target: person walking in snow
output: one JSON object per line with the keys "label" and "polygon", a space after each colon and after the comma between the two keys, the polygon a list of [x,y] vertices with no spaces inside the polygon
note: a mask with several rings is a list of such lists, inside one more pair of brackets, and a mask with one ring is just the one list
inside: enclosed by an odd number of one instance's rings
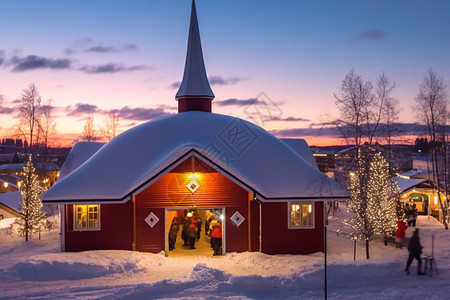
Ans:
{"label": "person walking in snow", "polygon": [[395,237],[396,248],[398,248],[402,249],[403,244],[403,240],[405,236],[405,230],[407,229],[407,225],[406,224],[403,220],[399,220],[397,225],[396,238]]}
{"label": "person walking in snow", "polygon": [[413,233],[413,234],[409,241],[408,245],[409,257],[406,265],[405,272],[406,272],[408,276],[410,273],[409,268],[414,258],[418,261],[417,275],[422,275],[426,274],[421,271],[422,262],[421,259],[422,249],[423,247],[421,246],[418,234],[420,229],[416,229]]}

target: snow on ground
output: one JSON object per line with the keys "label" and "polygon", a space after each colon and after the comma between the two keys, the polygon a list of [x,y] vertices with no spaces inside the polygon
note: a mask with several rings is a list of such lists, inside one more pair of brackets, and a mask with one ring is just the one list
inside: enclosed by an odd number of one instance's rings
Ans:
{"label": "snow on ground", "polygon": [[[267,255],[259,253],[230,253],[222,257],[166,257],[162,254],[155,254],[126,251],[89,251],[77,253],[60,253],[58,230],[42,233],[41,240],[34,238],[29,242],[8,233],[12,219],[0,220],[0,299],[160,299],[164,298],[179,299],[218,299],[222,298],[239,299],[324,299],[324,257],[322,253],[307,255]],[[439,274],[416,276],[417,262],[413,262],[410,276],[405,275],[404,269],[408,254],[407,249],[397,249],[390,243],[386,247],[380,239],[371,244],[369,261],[365,259],[365,249],[362,243],[357,245],[357,259],[353,260],[353,243],[344,235],[335,232],[342,227],[342,216],[330,217],[328,232],[328,298],[333,299],[447,299],[450,289],[450,248],[449,231],[432,218],[420,215],[417,223],[424,251],[423,256],[431,255],[431,236],[435,236],[435,257]]]}

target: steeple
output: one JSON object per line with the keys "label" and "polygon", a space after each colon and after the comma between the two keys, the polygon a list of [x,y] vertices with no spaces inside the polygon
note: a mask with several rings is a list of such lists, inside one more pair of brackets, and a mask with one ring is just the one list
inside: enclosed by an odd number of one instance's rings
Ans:
{"label": "steeple", "polygon": [[205,68],[203,57],[198,23],[195,4],[195,1],[193,0],[192,5],[189,32],[188,43],[185,66],[183,77],[180,87],[176,95],[176,99],[178,102],[178,109],[179,113],[193,110],[211,112],[211,102],[215,97],[209,84]]}

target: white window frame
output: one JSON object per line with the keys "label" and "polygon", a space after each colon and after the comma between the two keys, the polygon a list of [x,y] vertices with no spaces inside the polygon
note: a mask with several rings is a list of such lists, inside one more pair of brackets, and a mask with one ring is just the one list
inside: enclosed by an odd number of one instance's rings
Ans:
{"label": "white window frame", "polygon": [[[79,204],[74,204],[73,207],[73,230],[76,231],[100,231],[101,229],[101,205],[99,204],[83,204],[77,205]],[[94,205],[98,206],[98,213],[97,211],[98,217],[98,228],[87,228],[89,227],[83,228],[78,228],[76,224],[77,219],[76,218],[77,211],[76,210],[77,206],[87,206],[86,209],[87,219],[89,215],[89,205]],[[89,220],[86,220],[87,227],[89,224]]]}
{"label": "white window frame", "polygon": [[[314,229],[315,227],[315,202],[288,202],[287,210],[288,212],[288,216],[287,220],[288,224],[288,229]],[[299,206],[306,205],[311,205],[311,225],[290,225],[292,224],[291,219],[291,209],[292,205],[301,205]],[[301,206],[300,209],[301,211]]]}

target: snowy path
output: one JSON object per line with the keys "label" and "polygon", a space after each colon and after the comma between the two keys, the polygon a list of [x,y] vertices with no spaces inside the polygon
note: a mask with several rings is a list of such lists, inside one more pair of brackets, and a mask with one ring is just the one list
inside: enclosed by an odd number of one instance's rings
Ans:
{"label": "snowy path", "polygon": [[[259,253],[232,253],[222,257],[193,256],[168,258],[163,255],[125,251],[90,251],[79,253],[58,253],[57,233],[49,233],[40,241],[32,241],[26,244],[8,235],[0,234],[0,299],[154,299],[171,298],[194,299],[217,299],[227,297],[233,299],[323,299],[323,254],[319,253],[305,256],[285,255],[270,256]],[[449,235],[440,224],[422,217],[417,224],[421,229],[422,242],[425,255],[431,246],[431,235],[435,233],[435,254],[440,276],[415,276],[417,263],[413,262],[411,276],[406,276],[403,270],[407,255],[407,249],[395,249],[393,245],[384,246],[380,240],[371,245],[371,260],[363,260],[364,248],[359,244],[357,250],[357,260],[353,262],[353,249],[351,241],[334,233],[339,224],[338,219],[333,219],[329,228],[328,285],[328,297],[334,299],[447,299],[450,292],[450,250]]]}

